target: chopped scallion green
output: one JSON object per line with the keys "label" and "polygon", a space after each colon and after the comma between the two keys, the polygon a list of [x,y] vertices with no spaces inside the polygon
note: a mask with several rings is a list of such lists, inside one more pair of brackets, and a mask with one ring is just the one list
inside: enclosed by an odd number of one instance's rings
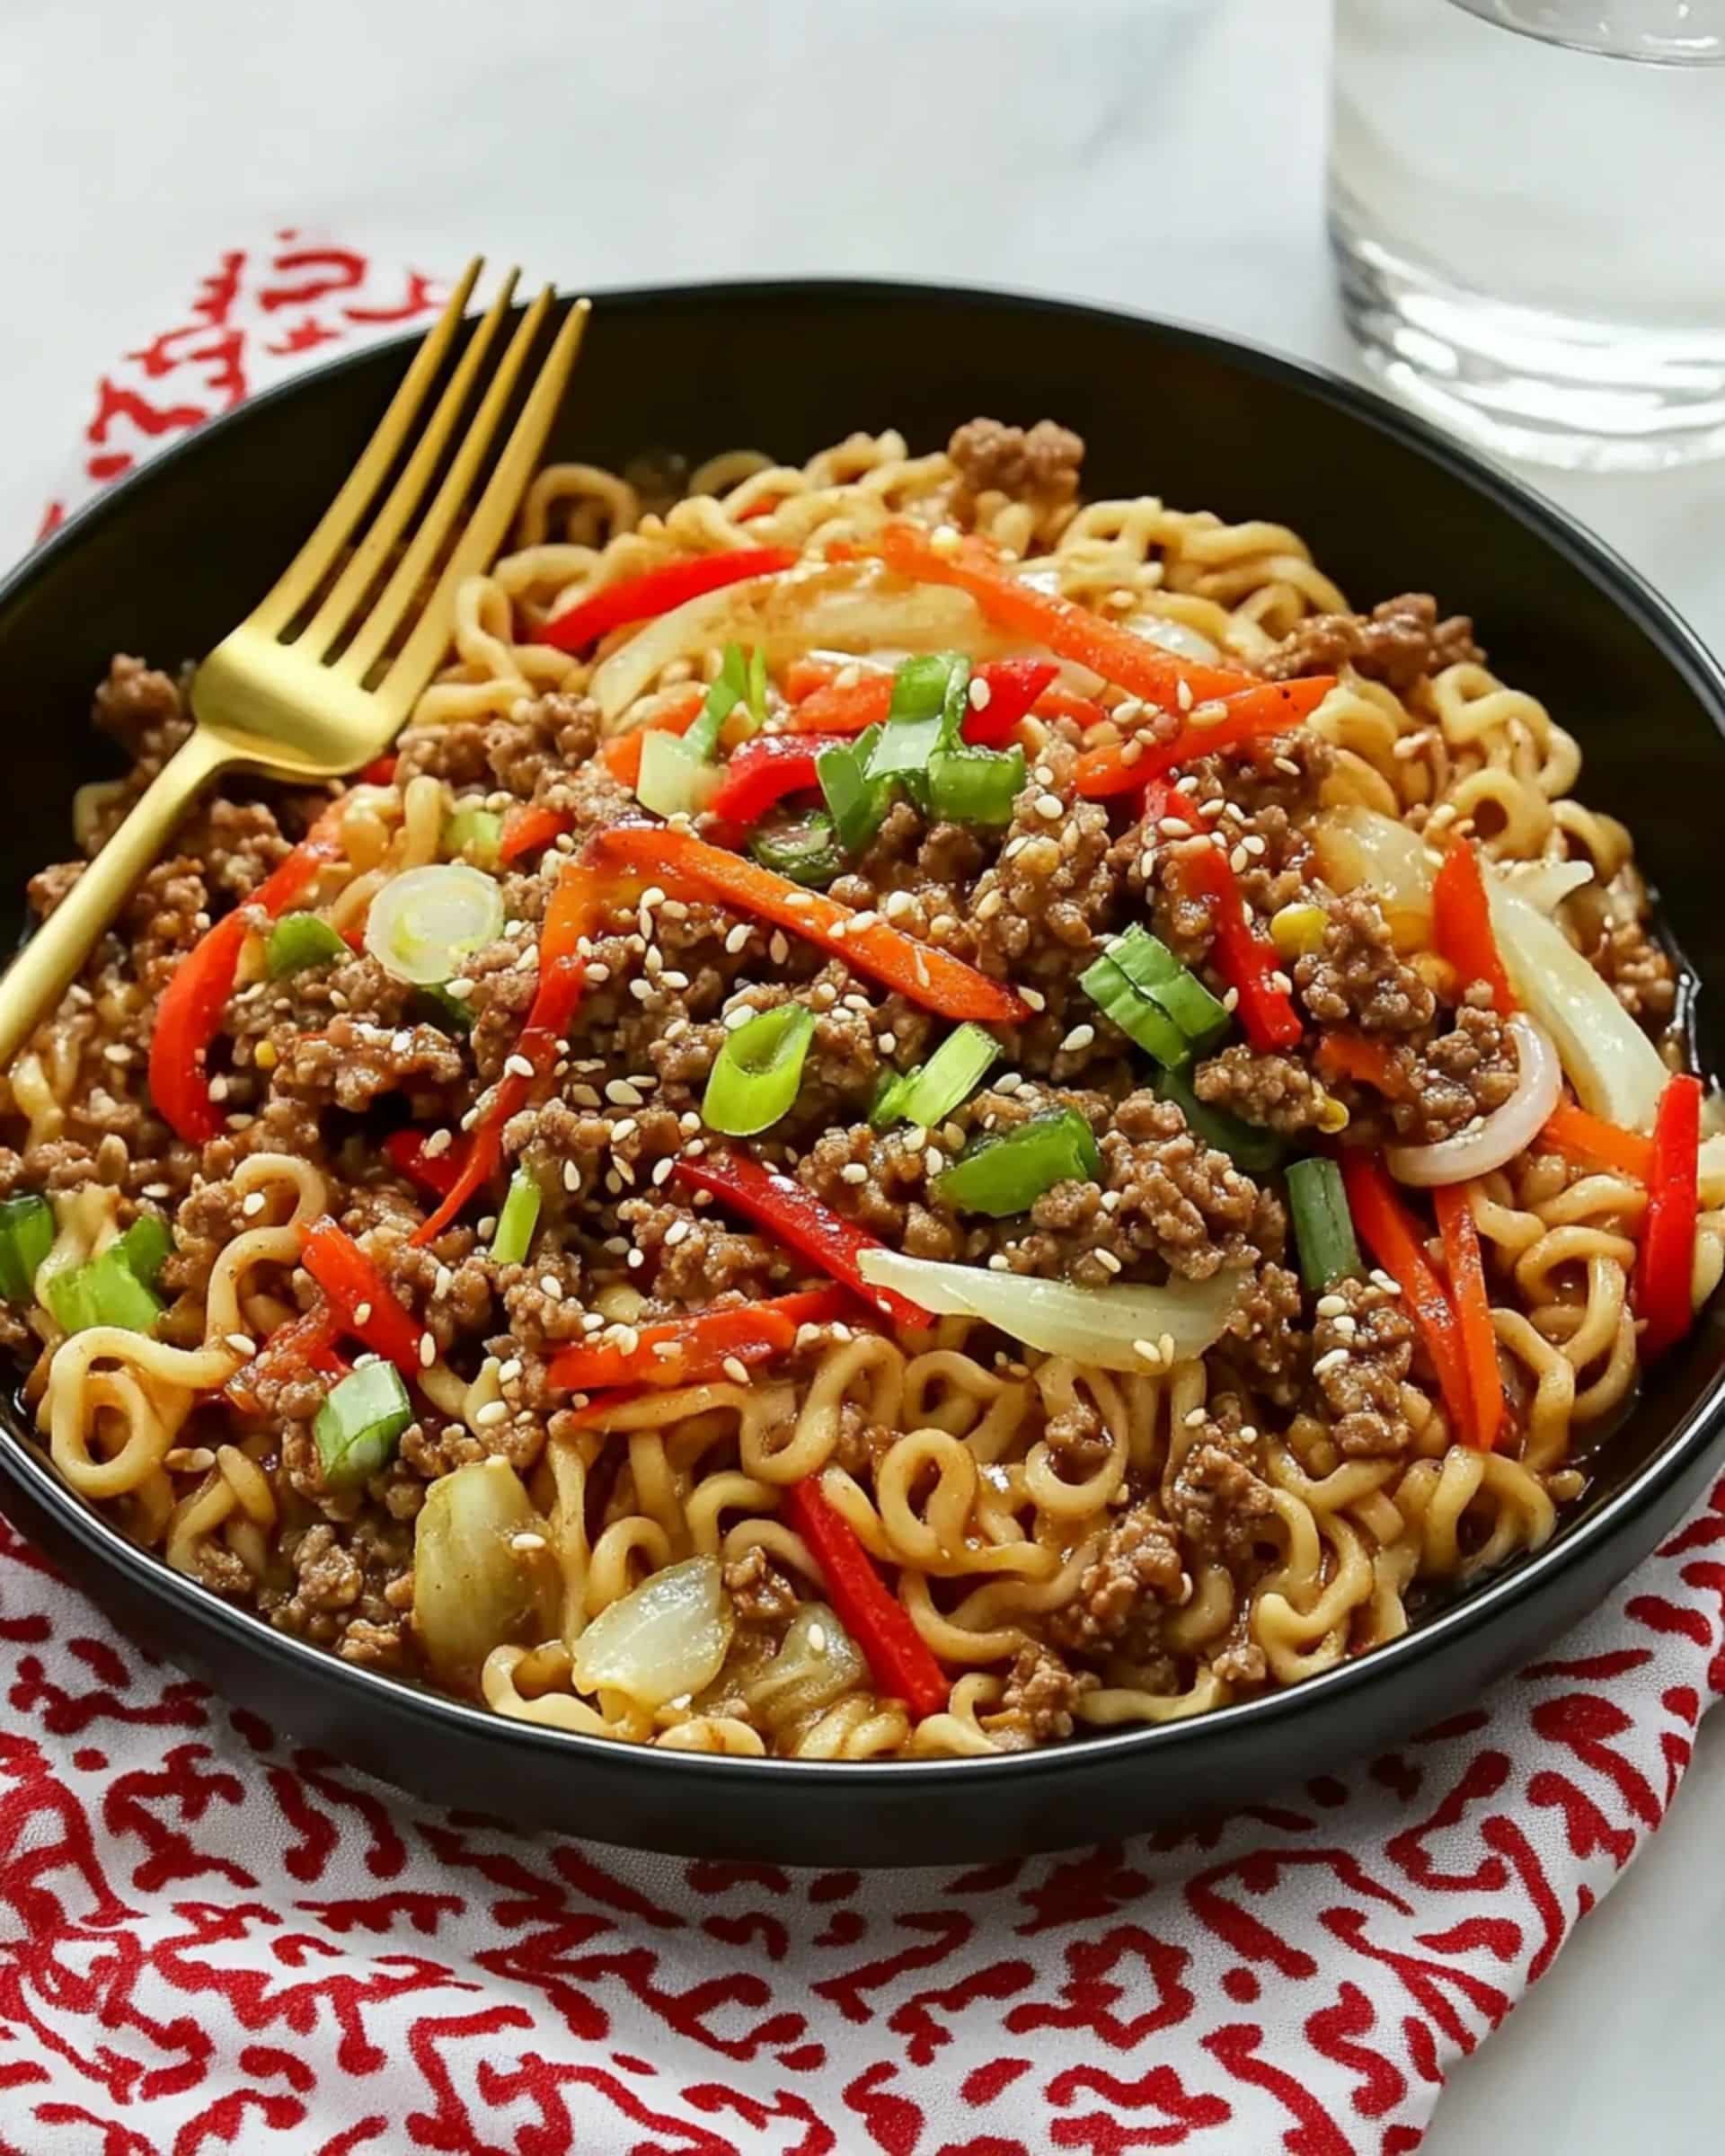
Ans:
{"label": "chopped scallion green", "polygon": [[756,1014],[727,1035],[710,1074],[703,1104],[703,1118],[710,1128],[735,1137],[756,1135],[780,1120],[795,1100],[816,1022],[814,1012],[803,1004],[790,1003]]}
{"label": "chopped scallion green", "polygon": [[936,754],[958,742],[967,706],[969,661],[963,653],[949,652],[916,656],[901,662],[895,673],[888,720],[864,765],[864,775],[871,781],[901,774],[922,783]]}
{"label": "chopped scallion green", "polygon": [[424,1011],[429,1021],[447,1032],[464,1034],[472,1030],[473,1014],[466,1000],[451,995],[447,984],[421,984],[417,991],[415,1001]]}
{"label": "chopped scallion green", "polygon": [[28,1303],[33,1299],[35,1274],[53,1244],[57,1230],[52,1207],[46,1198],[34,1193],[15,1196],[0,1203],[0,1296],[13,1303]]}
{"label": "chopped scallion green", "polygon": [[270,979],[279,979],[305,969],[324,965],[352,955],[340,934],[323,918],[312,913],[301,912],[284,914],[270,927],[265,947],[265,965]]}
{"label": "chopped scallion green", "polygon": [[1287,1176],[1288,1201],[1299,1253],[1302,1276],[1309,1290],[1321,1294],[1340,1278],[1360,1275],[1362,1263],[1341,1174],[1336,1163],[1328,1158],[1308,1157],[1290,1164]]}
{"label": "chopped scallion green", "polygon": [[926,1064],[889,1079],[877,1096],[871,1119],[880,1128],[902,1119],[930,1128],[939,1124],[967,1099],[1001,1052],[998,1043],[982,1027],[968,1021],[945,1038]]}
{"label": "chopped scallion green", "polygon": [[164,1309],[160,1300],[128,1265],[119,1243],[100,1256],[67,1272],[58,1274],[47,1286],[46,1297],[52,1314],[68,1334],[103,1325],[140,1333],[151,1333]]}
{"label": "chopped scallion green", "polygon": [[354,1488],[380,1471],[388,1462],[414,1415],[404,1383],[393,1365],[378,1360],[365,1363],[342,1378],[330,1392],[317,1411],[313,1427],[323,1482],[330,1489]]}
{"label": "chopped scallion green", "polygon": [[758,708],[751,693],[755,672],[739,643],[731,642],[724,648],[720,673],[710,687],[702,713],[682,738],[697,762],[709,762],[716,752],[721,730],[739,705],[744,706],[753,722],[747,730],[752,735],[765,720],[765,659],[762,654],[759,673],[760,688]]}
{"label": "chopped scallion green", "polygon": [[1023,749],[1015,747],[1006,751],[960,747],[942,748],[933,756],[927,769],[927,797],[930,814],[942,821],[997,826],[1011,821],[1013,802],[1024,785],[1026,765]]}
{"label": "chopped scallion green", "polygon": [[482,808],[468,807],[456,809],[446,821],[442,836],[442,850],[448,858],[470,857],[474,865],[489,870],[497,868],[503,818],[494,811]]}
{"label": "chopped scallion green", "polygon": [[492,1239],[490,1254],[496,1264],[525,1264],[543,1204],[541,1188],[534,1177],[524,1169],[518,1168],[513,1173]]}
{"label": "chopped scallion green", "polygon": [[1079,985],[1103,1013],[1134,1041],[1167,1067],[1175,1067],[1188,1061],[1190,1045],[1173,1021],[1123,973],[1111,956],[1104,955],[1095,959],[1080,977]]}
{"label": "chopped scallion green", "polygon": [[1278,1134],[1201,1101],[1183,1072],[1164,1069],[1155,1082],[1158,1094],[1180,1106],[1192,1133],[1206,1144],[1226,1153],[1238,1167],[1252,1174],[1263,1174],[1280,1163],[1287,1147]]}
{"label": "chopped scallion green", "polygon": [[163,1264],[174,1248],[172,1233],[165,1222],[153,1214],[140,1214],[114,1246],[125,1264],[146,1286],[154,1288]]}
{"label": "chopped scallion green", "polygon": [[757,862],[792,881],[809,888],[823,888],[845,870],[845,856],[837,843],[832,818],[824,811],[815,811],[797,820],[757,826],[748,836],[749,851]]}
{"label": "chopped scallion green", "polygon": [[643,808],[664,817],[698,815],[722,781],[722,771],[692,745],[692,736],[683,738],[663,730],[648,730],[642,735],[641,763],[634,791]]}
{"label": "chopped scallion green", "polygon": [[1000,1217],[1026,1211],[1048,1189],[1066,1180],[1096,1180],[1101,1171],[1101,1155],[1089,1125],[1075,1109],[1062,1109],[1031,1118],[1010,1132],[981,1138],[934,1182],[933,1188],[943,1200],[960,1209]]}
{"label": "chopped scallion green", "polygon": [[1158,1005],[1173,1021],[1193,1048],[1202,1047],[1225,1029],[1229,1022],[1228,1010],[1161,941],[1136,923],[1109,947],[1107,955],[1135,987]]}
{"label": "chopped scallion green", "polygon": [[857,742],[836,742],[819,753],[815,765],[837,844],[850,855],[862,852],[871,841],[886,812],[891,794],[890,782],[865,778],[864,764],[880,729],[871,728]]}

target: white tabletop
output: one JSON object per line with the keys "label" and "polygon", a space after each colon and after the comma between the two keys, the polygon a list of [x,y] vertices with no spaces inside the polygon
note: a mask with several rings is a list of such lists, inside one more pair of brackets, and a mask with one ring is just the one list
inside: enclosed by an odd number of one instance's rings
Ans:
{"label": "white tabletop", "polygon": [[[1349,368],[1323,252],[1321,208],[1327,0],[516,0],[486,8],[437,0],[299,0],[279,9],[179,0],[128,10],[106,0],[13,4],[0,46],[1,316],[0,556],[23,544],[87,412],[95,372],[165,320],[216,253],[299,223],[435,270],[482,249],[572,285],[790,273],[874,273],[1044,289],[1175,314]],[[1724,2092],[1724,1880],[1709,1830],[1725,1785],[1725,1732],[1712,1724],[1664,1833],[1506,2029],[1457,2072],[1426,2147],[1437,2156],[1491,2145],[1575,2156],[1716,2152]],[[1552,485],[1662,587],[1717,643],[1725,643],[1725,465],[1700,478]]]}

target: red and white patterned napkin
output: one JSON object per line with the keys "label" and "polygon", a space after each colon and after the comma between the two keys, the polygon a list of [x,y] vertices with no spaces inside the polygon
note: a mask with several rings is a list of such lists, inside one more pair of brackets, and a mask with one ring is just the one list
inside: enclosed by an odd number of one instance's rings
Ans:
{"label": "red and white patterned napkin", "polygon": [[[477,2156],[1038,2156],[1178,2148],[1225,2156],[1394,2156],[1419,2144],[1450,2062],[1494,2029],[1660,1821],[1725,1674],[1725,1479],[1697,1515],[1558,1650],[1437,1730],[1202,1829],[978,1869],[866,1874],[645,1857],[438,1812],[291,1745],[260,1719],[141,1655],[13,1533],[0,1525],[0,1657],[9,1712],[0,1731],[0,2150],[6,2156],[390,2156],[407,2148]],[[310,354],[390,331],[437,303],[429,279],[376,267],[353,250],[289,234],[226,255],[179,322],[102,376],[83,458],[48,518]]]}

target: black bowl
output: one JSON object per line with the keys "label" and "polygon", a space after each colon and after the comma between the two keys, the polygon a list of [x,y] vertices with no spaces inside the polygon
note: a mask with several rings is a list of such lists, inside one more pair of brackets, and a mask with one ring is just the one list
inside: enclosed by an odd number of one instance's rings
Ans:
{"label": "black bowl", "polygon": [[[1586,748],[1588,796],[1629,821],[1679,938],[1702,976],[1725,978],[1725,925],[1709,856],[1688,844],[1701,810],[1725,789],[1725,676],[1683,623],[1631,570],[1549,504],[1367,392],[1211,335],[1119,314],[991,294],[879,285],[801,283],[624,293],[602,299],[553,450],[615,465],[652,446],[701,455],[743,442],[797,460],[856,428],[893,425],[928,446],[973,413],[1063,419],[1087,437],[1089,486],[1287,522],[1357,599],[1420,588],[1475,616],[1502,674],[1545,700]],[[1657,1369],[1633,1415],[1604,1445],[1590,1493],[1549,1546],[1435,1609],[1404,1639],[1296,1688],[1190,1720],[1004,1759],[845,1765],[705,1759],[539,1731],[347,1665],[226,1606],[128,1542],[62,1487],[14,1413],[0,1443],[4,1507],[135,1638],[331,1753],[437,1799],[641,1847],[821,1863],[956,1862],[1094,1840],[1333,1766],[1457,1708],[1587,1611],[1658,1541],[1702,1488],[1713,1456],[1725,1373],[1725,1311],[1717,1301],[1683,1351]],[[0,812],[0,885],[19,920],[26,875],[64,852],[70,793],[106,760],[84,715],[111,652],[127,649],[167,666],[202,652],[250,608],[309,529],[374,425],[404,365],[404,341],[317,369],[189,438],[80,515],[0,586],[0,661],[16,782]]]}

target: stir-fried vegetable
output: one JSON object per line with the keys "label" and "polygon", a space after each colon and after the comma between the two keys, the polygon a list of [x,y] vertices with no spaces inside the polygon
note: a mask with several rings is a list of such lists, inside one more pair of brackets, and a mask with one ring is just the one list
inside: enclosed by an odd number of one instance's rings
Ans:
{"label": "stir-fried vegetable", "polygon": [[514,1470],[500,1456],[463,1465],[429,1483],[415,1523],[412,1611],[416,1641],[432,1670],[446,1683],[472,1687],[487,1656],[500,1644],[536,1644],[556,1633],[562,1601],[562,1577],[549,1543],[549,1530]]}
{"label": "stir-fried vegetable", "polygon": [[1453,966],[1463,985],[1482,981],[1491,989],[1494,1010],[1506,1018],[1516,1009],[1492,926],[1488,897],[1478,859],[1470,843],[1459,835],[1452,839],[1433,884],[1433,941],[1437,951]]}
{"label": "stir-fried vegetable", "polygon": [[969,1097],[1001,1052],[998,1043],[982,1027],[969,1023],[960,1026],[942,1042],[926,1064],[887,1078],[874,1104],[870,1119],[880,1129],[900,1119],[928,1128],[938,1125]]}
{"label": "stir-fried vegetable", "polygon": [[848,855],[862,851],[873,837],[895,793],[891,781],[867,777],[866,766],[877,737],[871,729],[853,742],[836,738],[822,744],[815,759],[816,774],[837,845]]}
{"label": "stir-fried vegetable", "polygon": [[688,739],[667,731],[653,731],[643,734],[634,789],[637,799],[649,812],[668,818],[679,816],[693,817],[710,807],[723,781],[721,771],[698,753]]}
{"label": "stir-fried vegetable", "polygon": [[749,851],[762,867],[801,888],[822,889],[845,869],[845,854],[836,837],[832,817],[822,809],[789,822],[760,826],[749,835]]}
{"label": "stir-fried vegetable", "polygon": [[1349,804],[1326,810],[1313,830],[1313,846],[1326,882],[1344,895],[1364,887],[1377,898],[1398,950],[1429,947],[1437,862],[1420,836],[1400,820],[1359,805]]}
{"label": "stir-fried vegetable", "polygon": [[879,918],[871,919],[822,895],[797,888],[756,862],[707,844],[688,832],[664,826],[639,826],[603,832],[592,842],[595,865],[644,871],[663,884],[676,884],[796,933],[930,1010],[952,1018],[1008,1021],[1024,1015],[1026,1007],[1015,994],[935,947],[920,943]]}
{"label": "stir-fried vegetable", "polygon": [[854,1292],[899,1326],[916,1328],[928,1324],[928,1312],[909,1296],[874,1284],[864,1270],[864,1261],[876,1255],[890,1255],[872,1234],[833,1211],[812,1192],[786,1174],[771,1171],[744,1153],[730,1152],[677,1159],[672,1179],[685,1187],[707,1190],[777,1236],[779,1240]]}
{"label": "stir-fried vegetable", "polygon": [[102,1325],[146,1334],[152,1333],[164,1306],[154,1291],[154,1280],[170,1244],[163,1224],[149,1217],[150,1236],[137,1240],[137,1230],[145,1226],[145,1219],[102,1254],[45,1282],[46,1301],[58,1323],[69,1334]]}
{"label": "stir-fried vegetable", "polygon": [[471,857],[472,864],[491,871],[499,867],[503,830],[503,817],[495,811],[485,808],[464,807],[454,811],[447,819],[442,835],[442,849],[449,858]]}
{"label": "stir-fried vegetable", "polygon": [[1650,1360],[1666,1352],[1688,1332],[1692,1321],[1702,1085],[1698,1078],[1679,1073],[1669,1079],[1659,1102],[1653,1135],[1647,1209],[1634,1283],[1633,1305],[1641,1323],[1639,1346],[1642,1357]]}
{"label": "stir-fried vegetable", "polygon": [[636,1708],[652,1709],[701,1691],[718,1675],[730,1643],[736,1620],[717,1556],[696,1556],[661,1568],[604,1610],[584,1628],[571,1652],[571,1673],[576,1688],[591,1695],[616,1695]]}
{"label": "stir-fried vegetable", "polygon": [[1110,1369],[1140,1373],[1199,1356],[1221,1336],[1239,1286],[1239,1275],[1222,1271],[1205,1282],[1180,1279],[1160,1287],[1126,1286],[1090,1288],[980,1268],[916,1259],[880,1246],[861,1252],[857,1268],[873,1294],[888,1289],[915,1299],[928,1311],[976,1317],[1031,1348]]}
{"label": "stir-fried vegetable", "polygon": [[272,924],[265,944],[265,969],[271,981],[285,978],[300,971],[341,960],[351,955],[344,939],[320,915],[301,912],[287,914]]}
{"label": "stir-fried vegetable", "polygon": [[1025,785],[1026,762],[1023,749],[1017,747],[998,751],[960,747],[937,751],[928,766],[925,786],[929,814],[936,820],[995,827],[1011,821],[1015,800]]}
{"label": "stir-fried vegetable", "polygon": [[782,571],[795,565],[796,553],[783,548],[753,548],[717,553],[672,563],[606,585],[543,626],[535,634],[534,641],[567,651],[579,651],[620,626],[661,616],[694,600],[741,581]]}
{"label": "stir-fried vegetable", "polygon": [[1483,1450],[1493,1449],[1506,1414],[1506,1401],[1478,1235],[1472,1210],[1471,1185],[1451,1184],[1434,1190],[1434,1205],[1442,1237],[1452,1296],[1455,1303],[1473,1412],[1472,1442]]}
{"label": "stir-fried vegetable", "polygon": [[962,652],[944,652],[908,658],[898,667],[893,678],[887,721],[871,750],[864,775],[871,779],[924,773],[935,754],[957,740],[967,711],[969,661]]}
{"label": "stir-fried vegetable", "polygon": [[1494,878],[1488,885],[1491,917],[1512,989],[1526,1010],[1551,1037],[1583,1107],[1607,1120],[1644,1134],[1652,1130],[1668,1074],[1655,1047],[1593,967],[1532,903]]}
{"label": "stir-fried vegetable", "polygon": [[1192,1133],[1206,1144],[1226,1153],[1239,1167],[1256,1177],[1278,1167],[1287,1149],[1283,1139],[1274,1130],[1251,1123],[1201,1100],[1183,1071],[1165,1067],[1157,1076],[1155,1089],[1160,1096],[1179,1105]]}
{"label": "stir-fried vegetable", "polygon": [[1154,742],[1136,735],[1084,751],[1077,760],[1074,776],[1075,790],[1084,798],[1099,799],[1136,791],[1197,757],[1236,748],[1291,732],[1303,724],[1335,685],[1334,676],[1312,676],[1282,683],[1261,683],[1232,694],[1214,708],[1195,710],[1172,737]]}
{"label": "stir-fried vegetable", "polygon": [[1556,1051],[1544,1032],[1526,1013],[1510,1016],[1506,1028],[1517,1055],[1518,1074],[1516,1091],[1505,1103],[1478,1123],[1443,1141],[1427,1144],[1391,1146],[1385,1153],[1386,1164],[1398,1180],[1425,1188],[1461,1182],[1487,1174],[1524,1153],[1535,1141],[1561,1100],[1561,1073]]}
{"label": "stir-fried vegetable", "polygon": [[732,1360],[749,1367],[787,1353],[803,1325],[823,1326],[844,1319],[855,1306],[843,1289],[834,1288],[803,1291],[770,1300],[696,1312],[688,1316],[630,1329],[630,1341],[603,1336],[562,1350],[550,1365],[549,1382],[554,1388],[588,1392],[606,1388],[644,1386],[658,1388],[693,1384],[718,1376]]}
{"label": "stir-fried vegetable", "polygon": [[325,1217],[301,1229],[302,1263],[322,1289],[347,1330],[392,1364],[409,1380],[417,1379],[425,1366],[424,1349],[431,1337],[404,1310],[371,1259],[333,1219]]}
{"label": "stir-fried vegetable", "polygon": [[525,1264],[543,1205],[543,1194],[535,1178],[525,1169],[518,1168],[511,1177],[503,1205],[500,1212],[491,1250],[492,1261],[499,1265]]}
{"label": "stir-fried vegetable", "polygon": [[462,959],[498,940],[506,920],[502,890],[493,876],[463,863],[436,863],[403,872],[385,881],[371,902],[365,927],[365,948],[393,977],[417,985],[442,984],[460,970]]}
{"label": "stir-fried vegetable", "polygon": [[933,1188],[941,1198],[956,1208],[1001,1217],[1026,1212],[1043,1193],[1064,1180],[1095,1181],[1101,1172],[1101,1155],[1088,1122],[1076,1111],[1067,1108],[1032,1118],[1008,1132],[985,1135],[969,1146],[958,1161],[934,1180]]}
{"label": "stir-fried vegetable", "polygon": [[[997,747],[1006,745],[1022,721],[1048,693],[1059,670],[1056,661],[1035,658],[986,660],[972,667],[960,738],[970,746]],[[892,701],[892,677],[885,672],[856,673],[856,678],[839,683],[829,671],[801,698],[789,678],[786,690],[796,705],[791,722],[797,730],[854,734],[887,721]]]}
{"label": "stir-fried vegetable", "polygon": [[836,746],[849,754],[849,745],[807,736],[776,734],[756,736],[734,751],[725,764],[721,780],[707,806],[714,817],[746,829],[756,825],[767,812],[790,795],[816,790],[820,784],[816,763],[822,751]]}
{"label": "stir-fried vegetable", "polygon": [[[1169,860],[1169,883],[1189,897],[1208,901],[1215,929],[1214,964],[1236,994],[1237,1012],[1251,1046],[1261,1052],[1289,1048],[1301,1038],[1302,1028],[1273,942],[1252,929],[1227,854],[1216,842],[1181,845]],[[1176,823],[1196,831],[1196,821],[1187,798],[1161,781],[1153,782],[1146,795],[1146,820],[1156,824]]]}
{"label": "stir-fried vegetable", "polygon": [[225,1395],[241,1413],[254,1416],[263,1412],[267,1389],[313,1370],[337,1374],[343,1367],[333,1346],[343,1331],[341,1318],[326,1300],[321,1298],[312,1309],[277,1329],[256,1355],[230,1379],[224,1390]]}
{"label": "stir-fried vegetable", "polygon": [[1453,1434],[1464,1439],[1473,1427],[1473,1394],[1456,1313],[1423,1248],[1421,1236],[1380,1164],[1358,1149],[1346,1149],[1340,1159],[1350,1217],[1376,1260],[1398,1286],[1436,1372]]}
{"label": "stir-fried vegetable", "polygon": [[1611,1168],[1644,1183],[1650,1180],[1654,1153],[1650,1139],[1588,1113],[1568,1100],[1561,1100],[1540,1134],[1539,1144],[1582,1164]]}
{"label": "stir-fried vegetable", "polygon": [[1116,937],[1080,978],[1080,985],[1129,1037],[1166,1065],[1178,1065],[1216,1038],[1228,1025],[1228,1011],[1160,940],[1135,923],[1122,936]]}
{"label": "stir-fried vegetable", "polygon": [[869,1667],[834,1610],[824,1602],[799,1604],[775,1655],[764,1667],[743,1678],[743,1698],[760,1728],[784,1736],[809,1724],[825,1710],[862,1681]]}
{"label": "stir-fried vegetable", "polygon": [[13,1304],[29,1303],[33,1298],[35,1276],[55,1241],[56,1226],[52,1207],[45,1197],[31,1192],[0,1201],[0,1296]]}
{"label": "stir-fried vegetable", "polygon": [[326,863],[341,858],[340,823],[344,803],[338,800],[246,903],[211,927],[173,974],[158,1004],[149,1057],[149,1088],[153,1103],[180,1137],[191,1144],[204,1145],[222,1132],[225,1115],[211,1097],[205,1063],[235,983],[242,950],[259,914],[274,922],[309,889]]}
{"label": "stir-fried vegetable", "polygon": [[1357,1277],[1363,1269],[1340,1171],[1332,1160],[1312,1156],[1291,1163],[1287,1175],[1287,1198],[1305,1283],[1312,1292],[1322,1294],[1340,1278]]}
{"label": "stir-fried vegetable", "polygon": [[391,1133],[383,1140],[383,1151],[401,1174],[437,1197],[446,1197],[460,1177],[468,1149],[465,1140],[453,1140],[447,1132],[431,1132],[408,1127]]}
{"label": "stir-fried vegetable", "polygon": [[809,1006],[792,1002],[756,1014],[726,1035],[710,1074],[703,1104],[702,1116],[708,1127],[733,1136],[753,1135],[772,1127],[787,1113],[796,1100],[804,1063],[816,1029],[816,1015]]}
{"label": "stir-fried vegetable", "polygon": [[384,1469],[412,1419],[412,1405],[402,1378],[391,1364],[379,1360],[363,1364],[334,1385],[319,1409],[313,1426],[323,1483],[332,1489],[356,1488]]}
{"label": "stir-fried vegetable", "polygon": [[917,1719],[942,1711],[948,1701],[951,1684],[901,1603],[887,1588],[852,1529],[812,1479],[788,1487],[780,1501],[783,1517],[801,1537],[819,1567],[829,1601],[865,1658],[880,1694],[905,1701]]}

